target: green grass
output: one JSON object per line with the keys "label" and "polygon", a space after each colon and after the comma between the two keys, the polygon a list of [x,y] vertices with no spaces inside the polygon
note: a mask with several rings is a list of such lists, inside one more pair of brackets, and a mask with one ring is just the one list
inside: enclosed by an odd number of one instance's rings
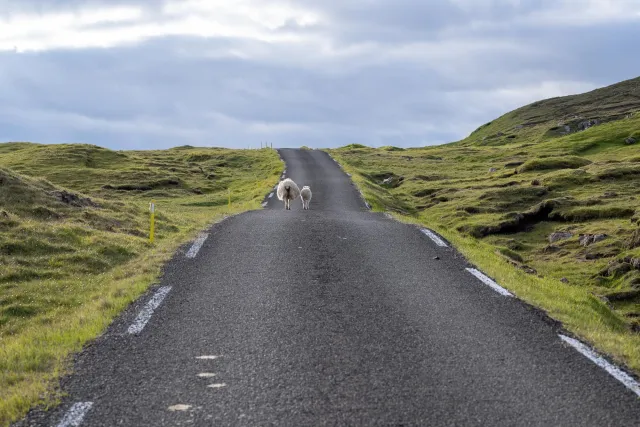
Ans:
{"label": "green grass", "polygon": [[[32,405],[53,405],[59,397],[56,379],[70,369],[69,356],[104,331],[114,317],[158,279],[162,266],[180,245],[193,238],[197,232],[226,215],[260,207],[260,202],[277,181],[283,166],[274,150],[233,150],[184,147],[161,151],[117,152],[89,145],[49,145],[0,143],[0,426],[20,418]],[[156,244],[148,243],[149,203],[156,200]],[[227,207],[229,190],[232,198],[232,208]]]}
{"label": "green grass", "polygon": [[[541,102],[509,114],[481,128],[465,140],[441,146],[392,150],[387,147],[375,149],[356,144],[328,151],[353,177],[375,211],[391,211],[401,221],[427,225],[451,241],[466,257],[524,300],[541,308],[575,334],[640,374],[640,334],[636,333],[640,320],[640,270],[629,267],[629,263],[640,257],[640,170],[638,145],[626,145],[625,138],[640,132],[640,116],[618,106],[616,120],[608,115],[602,124],[566,135],[549,134],[546,128],[572,112],[582,100],[581,111],[599,112],[598,107],[586,101],[601,99],[602,92],[585,96]],[[535,115],[537,124],[518,128],[518,138],[483,137],[514,128],[525,116],[532,120]],[[607,234],[606,239],[585,247],[579,243],[580,234]],[[557,231],[571,232],[573,237],[550,244],[549,235]],[[636,99],[624,93],[617,93],[617,99]],[[640,90],[639,80],[624,83]],[[382,184],[387,177],[392,177],[391,185]],[[616,295],[608,302],[601,296]]]}
{"label": "green grass", "polygon": [[[603,123],[619,120],[640,109],[640,77],[578,95],[553,98],[539,101],[512,111],[480,127],[467,138],[459,142],[462,145],[491,146],[499,146],[511,144],[534,143],[561,136],[566,132],[574,133],[579,131],[579,125],[591,119]],[[597,143],[585,141],[567,152],[574,154],[581,154],[593,149]],[[624,139],[638,134],[639,130],[635,129],[620,136]],[[595,149],[603,149],[601,145]]]}

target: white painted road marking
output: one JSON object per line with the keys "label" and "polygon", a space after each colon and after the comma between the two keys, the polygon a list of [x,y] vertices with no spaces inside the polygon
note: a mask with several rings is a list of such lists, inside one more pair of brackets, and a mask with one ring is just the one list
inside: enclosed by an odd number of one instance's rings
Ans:
{"label": "white painted road marking", "polygon": [[58,427],[76,427],[80,426],[83,419],[87,413],[91,408],[93,406],[93,402],[78,402],[73,405],[66,414],[62,421],[58,425]]}
{"label": "white painted road marking", "polygon": [[620,369],[611,364],[583,343],[575,339],[559,334],[560,338],[575,349],[611,375],[623,384],[637,395],[640,396],[640,384],[627,374]]}
{"label": "white painted road marking", "polygon": [[219,388],[226,387],[226,384],[224,383],[214,383],[216,384],[211,384],[206,387],[210,388]]}
{"label": "white painted road marking", "polygon": [[154,311],[158,307],[169,292],[172,288],[169,286],[165,286],[160,288],[141,310],[133,324],[129,327],[127,332],[130,334],[137,334],[141,332],[151,317]]}
{"label": "white painted road marking", "polygon": [[197,356],[196,359],[205,360],[213,360],[217,359],[222,356],[214,355],[205,355],[201,356]]}
{"label": "white painted road marking", "polygon": [[477,278],[481,281],[489,286],[497,292],[504,296],[513,296],[511,293],[499,285],[494,281],[476,269],[472,268],[466,268],[466,270]]}
{"label": "white painted road marking", "polygon": [[273,197],[274,193],[272,191],[268,196],[269,199]]}
{"label": "white painted road marking", "polygon": [[189,250],[186,254],[187,259],[188,258],[195,258],[198,252],[202,246],[209,235],[207,234],[202,234],[198,236]]}
{"label": "white painted road marking", "polygon": [[199,373],[197,376],[201,378],[211,378],[216,376],[216,374],[214,373]]}
{"label": "white painted road marking", "polygon": [[421,232],[429,237],[437,246],[444,247],[448,247],[448,245],[436,234],[432,231],[428,229],[424,228],[420,228]]}
{"label": "white painted road marking", "polygon": [[367,207],[370,211],[371,207],[367,201],[362,191],[359,191],[361,197],[366,207]]}
{"label": "white painted road marking", "polygon": [[266,207],[268,204],[268,202],[263,202],[262,205],[262,207]]}
{"label": "white painted road marking", "polygon": [[167,409],[170,411],[176,412],[174,411],[185,411],[191,408],[192,407],[191,405],[181,404],[178,404],[167,407],[169,408]]}

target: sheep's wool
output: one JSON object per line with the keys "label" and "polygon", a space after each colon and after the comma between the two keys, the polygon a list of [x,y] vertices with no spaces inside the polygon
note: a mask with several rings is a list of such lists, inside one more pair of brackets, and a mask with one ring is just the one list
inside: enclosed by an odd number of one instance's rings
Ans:
{"label": "sheep's wool", "polygon": [[294,181],[288,178],[287,178],[279,182],[277,190],[277,196],[279,200],[283,201],[287,193],[285,187],[288,186],[290,187],[289,195],[288,196],[289,200],[294,200],[300,196],[300,190]]}

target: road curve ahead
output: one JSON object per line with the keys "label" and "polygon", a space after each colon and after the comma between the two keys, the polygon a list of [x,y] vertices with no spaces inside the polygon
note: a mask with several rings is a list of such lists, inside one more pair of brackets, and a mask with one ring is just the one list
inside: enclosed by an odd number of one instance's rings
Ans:
{"label": "road curve ahead", "polygon": [[62,388],[68,395],[59,407],[48,412],[34,412],[20,425],[145,426],[208,425],[225,426],[339,426],[640,426],[640,400],[636,394],[560,339],[557,326],[517,299],[500,294],[465,269],[471,266],[451,248],[440,247],[418,229],[368,211],[349,179],[323,151],[280,150],[286,164],[286,175],[314,192],[309,211],[302,210],[298,199],[287,212],[273,195],[264,209],[232,217],[213,227],[199,250],[187,246],[168,264],[160,284],[123,314],[108,331],[76,359],[74,374],[63,381]]}

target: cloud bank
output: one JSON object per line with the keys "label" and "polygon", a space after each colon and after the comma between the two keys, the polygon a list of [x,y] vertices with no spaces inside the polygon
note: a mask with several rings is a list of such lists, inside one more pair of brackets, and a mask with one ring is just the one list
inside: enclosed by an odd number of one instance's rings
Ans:
{"label": "cloud bank", "polygon": [[450,142],[463,138],[476,127],[512,109],[542,98],[577,93],[637,76],[640,58],[634,54],[639,33],[640,0],[438,0],[434,1],[384,0],[321,1],[251,0],[85,1],[0,1],[0,141],[85,142],[117,149],[155,149],[187,144],[200,146],[255,147],[266,141],[280,147],[302,146],[333,147],[348,144],[419,146]]}

